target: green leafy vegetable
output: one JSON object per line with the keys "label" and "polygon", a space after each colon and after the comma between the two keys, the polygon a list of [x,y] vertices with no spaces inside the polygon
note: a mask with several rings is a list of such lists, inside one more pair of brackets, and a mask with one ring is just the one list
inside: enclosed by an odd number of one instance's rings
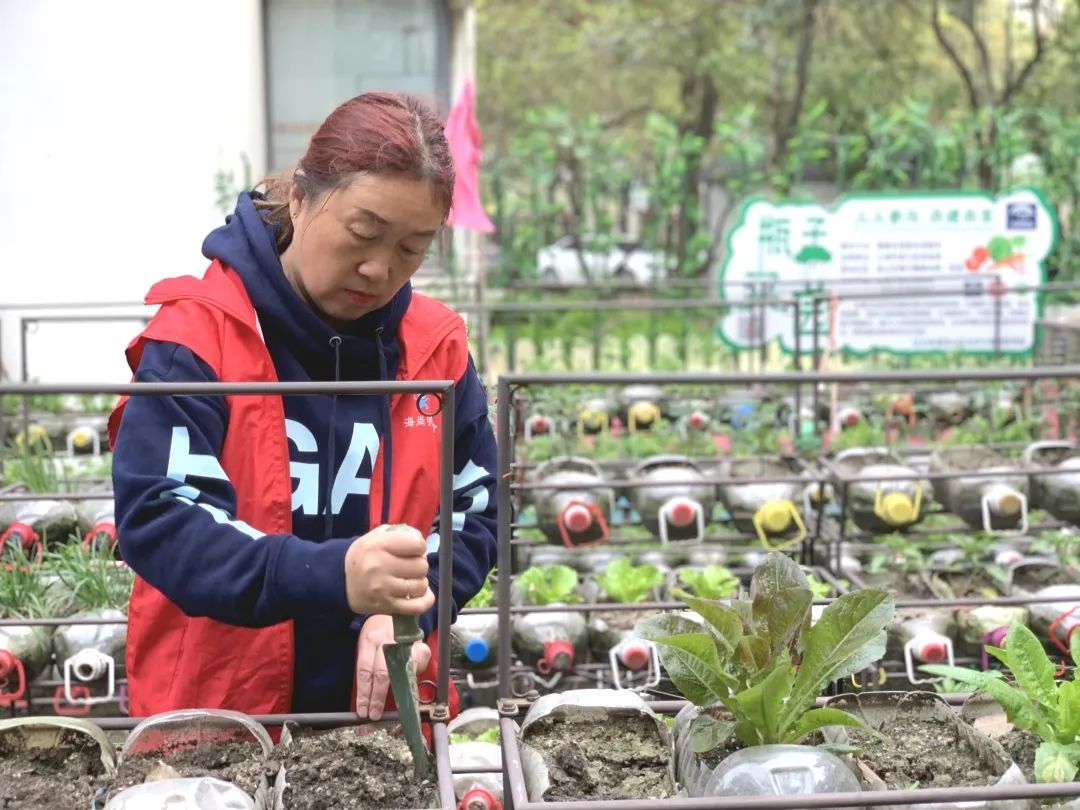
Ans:
{"label": "green leafy vegetable", "polygon": [[715,600],[722,599],[735,595],[738,591],[740,586],[740,581],[728,568],[715,564],[706,566],[703,570],[684,568],[678,570],[678,579],[695,595],[702,598]]}
{"label": "green leafy vegetable", "polygon": [[637,634],[658,644],[661,661],[672,681],[689,700],[705,708],[721,706],[735,718],[727,725],[704,711],[693,725],[693,747],[700,752],[722,745],[732,733],[743,746],[796,742],[825,726],[845,725],[865,728],[863,721],[838,709],[814,709],[814,703],[828,683],[859,671],[885,654],[885,630],[895,610],[889,594],[876,588],[845,594],[826,607],[816,625],[810,623],[812,595],[808,580],[798,565],[782,554],[772,553],[754,573],[749,598],[724,603],[676,592],[704,621],[673,615],[652,616],[637,623]]}
{"label": "green leafy vegetable", "polygon": [[537,606],[558,603],[575,603],[581,601],[581,596],[574,592],[578,582],[578,574],[571,567],[556,564],[545,566],[533,566],[524,570],[518,577],[514,585],[523,593],[527,604]]}
{"label": "green leafy vegetable", "polygon": [[604,573],[595,575],[596,581],[614,601],[626,604],[636,603],[644,601],[650,591],[663,582],[663,575],[657,567],[652,565],[635,566],[627,558],[623,557],[610,561]]}
{"label": "green leafy vegetable", "polygon": [[[1056,667],[1047,655],[1037,636],[1024,624],[1016,623],[1010,627],[1004,649],[987,646],[987,651],[1003,663],[1015,680],[1015,685],[1006,683],[999,672],[986,672],[945,665],[925,665],[920,668],[931,674],[945,677],[987,692],[1003,708],[1010,723],[1035,734],[1042,739],[1035,757],[1035,781],[1044,783],[1072,781],[1080,768],[1080,683],[1075,678],[1057,683],[1055,679]],[[1080,665],[1080,634],[1073,633],[1070,639],[1070,651],[1074,664]]]}
{"label": "green leafy vegetable", "polygon": [[469,608],[486,608],[491,607],[494,601],[495,594],[492,580],[489,578],[485,580],[481,589],[465,606]]}

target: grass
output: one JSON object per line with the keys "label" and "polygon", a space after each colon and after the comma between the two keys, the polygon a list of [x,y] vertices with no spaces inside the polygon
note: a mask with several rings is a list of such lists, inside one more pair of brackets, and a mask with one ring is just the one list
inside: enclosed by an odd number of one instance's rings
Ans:
{"label": "grass", "polygon": [[68,608],[65,612],[86,611],[94,612],[106,609],[126,610],[135,573],[125,565],[117,563],[108,547],[91,545],[85,548],[77,537],[72,537],[71,542],[56,547],[45,553],[43,569],[56,575],[67,591],[62,598],[69,600],[67,604],[58,606],[61,610]]}

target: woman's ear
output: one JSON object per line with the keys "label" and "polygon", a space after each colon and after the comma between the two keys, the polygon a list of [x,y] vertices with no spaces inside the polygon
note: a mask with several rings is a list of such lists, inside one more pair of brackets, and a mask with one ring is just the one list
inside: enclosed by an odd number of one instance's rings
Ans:
{"label": "woman's ear", "polygon": [[302,208],[305,197],[304,193],[299,184],[293,182],[290,189],[289,198],[289,207],[290,217],[293,221],[298,217]]}

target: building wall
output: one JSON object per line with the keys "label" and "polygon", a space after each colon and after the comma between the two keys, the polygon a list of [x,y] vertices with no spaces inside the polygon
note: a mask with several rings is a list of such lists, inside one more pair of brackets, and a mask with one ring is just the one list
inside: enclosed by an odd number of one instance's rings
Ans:
{"label": "building wall", "polygon": [[[449,97],[451,11],[445,0],[303,0],[191,0],[171,4],[147,0],[0,0],[0,271],[0,359],[6,377],[20,379],[20,318],[11,305],[139,301],[153,281],[170,276],[202,273],[206,263],[199,248],[206,233],[220,223],[241,185],[296,157],[302,144],[269,138],[267,64],[277,111],[288,101],[298,113],[297,121],[317,124],[341,99],[378,86]],[[28,335],[28,376],[45,381],[126,381],[129,375],[121,353],[139,324],[61,323],[41,322]],[[56,315],[54,308],[21,309],[21,315]],[[140,306],[96,311],[147,314]],[[279,147],[274,162],[266,154],[271,143]],[[271,32],[263,19],[279,22]],[[365,74],[365,64],[383,65]]]}

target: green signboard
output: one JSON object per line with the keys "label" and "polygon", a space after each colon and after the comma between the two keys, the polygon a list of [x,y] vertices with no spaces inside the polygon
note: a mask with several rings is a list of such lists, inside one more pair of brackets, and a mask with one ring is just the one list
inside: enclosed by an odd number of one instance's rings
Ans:
{"label": "green signboard", "polygon": [[1058,234],[1054,212],[1036,190],[1020,189],[998,196],[977,192],[904,192],[845,196],[829,207],[809,202],[748,200],[729,234],[719,282],[721,299],[731,303],[759,301],[800,302],[797,309],[791,303],[733,307],[719,322],[720,335],[735,348],[747,348],[777,339],[787,352],[795,346],[795,328],[807,339],[814,330],[812,300],[817,296],[835,293],[835,302],[819,303],[819,333],[823,346],[832,328],[833,350],[860,353],[887,351],[898,353],[986,353],[998,349],[1005,354],[1026,354],[1032,351],[1041,303],[1037,292],[1008,292],[1044,282],[1044,264]]}

